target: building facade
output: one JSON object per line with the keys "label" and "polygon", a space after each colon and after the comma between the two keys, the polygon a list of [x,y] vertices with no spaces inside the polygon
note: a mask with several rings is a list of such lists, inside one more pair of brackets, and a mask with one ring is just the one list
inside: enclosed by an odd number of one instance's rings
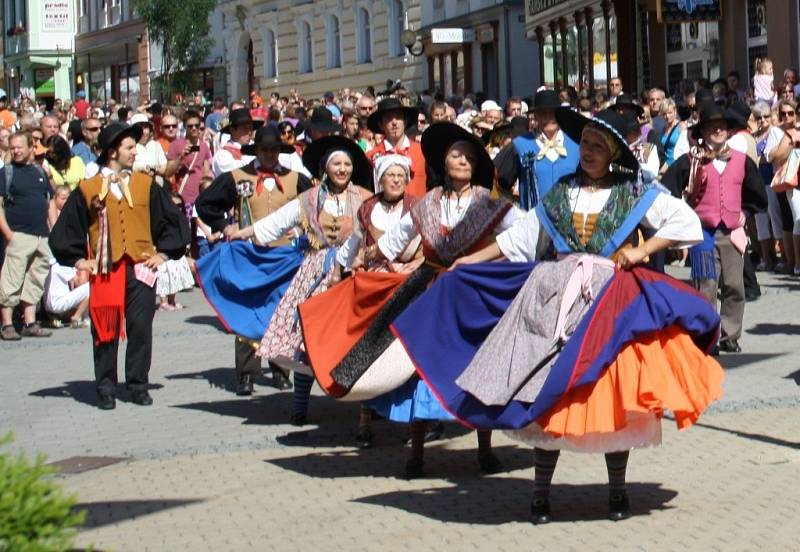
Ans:
{"label": "building facade", "polygon": [[77,33],[75,37],[75,63],[76,69],[75,88],[87,92],[87,98],[107,101],[112,98],[120,102],[134,106],[147,102],[150,95],[150,46],[144,22],[133,13],[133,0],[75,0],[77,4]]}
{"label": "building facade", "polygon": [[503,101],[512,95],[531,96],[535,91],[539,70],[535,47],[525,37],[524,1],[520,0],[433,0],[423,3],[421,32],[425,49],[427,89],[440,91],[446,96],[482,91],[489,97]]}
{"label": "building facade", "polygon": [[40,1],[18,0],[8,0],[2,3],[3,17],[3,65],[4,87],[10,97],[16,97],[22,94],[49,102],[56,98],[71,97],[74,39],[75,33],[74,0],[44,0]]}
{"label": "building facade", "polygon": [[411,90],[424,89],[424,70],[420,60],[408,54],[401,42],[401,35],[405,29],[420,29],[421,0],[326,0],[295,2],[287,0],[241,1],[222,0],[218,8],[221,12],[227,67],[227,91],[229,100],[246,98],[251,90],[259,90],[262,94],[277,90],[283,94],[294,88],[302,96],[318,96],[329,90],[364,89],[370,85],[381,91],[389,80],[400,80]]}
{"label": "building facade", "polygon": [[797,68],[800,56],[800,3],[780,0],[526,0],[526,36],[537,43],[540,82],[559,87],[570,85],[580,89],[605,90],[611,77],[621,77],[625,90],[632,91],[658,86],[673,90],[682,79],[719,78],[734,70],[739,71],[744,84],[753,76],[755,59],[768,56],[774,61],[776,82],[781,80],[784,68]]}

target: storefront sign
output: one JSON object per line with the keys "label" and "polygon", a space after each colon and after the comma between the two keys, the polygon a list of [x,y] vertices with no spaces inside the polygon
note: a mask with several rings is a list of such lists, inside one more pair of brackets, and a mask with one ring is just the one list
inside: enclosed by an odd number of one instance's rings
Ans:
{"label": "storefront sign", "polygon": [[433,44],[462,43],[473,42],[475,39],[475,33],[473,29],[451,28],[435,28],[431,30],[431,41]]}
{"label": "storefront sign", "polygon": [[670,23],[700,21],[716,21],[721,19],[721,4],[720,0],[658,0],[657,5],[657,11],[658,21],[662,23]]}
{"label": "storefront sign", "polygon": [[72,30],[72,25],[70,15],[70,3],[66,0],[44,0],[43,5],[43,30],[48,31],[64,31],[68,32]]}
{"label": "storefront sign", "polygon": [[55,95],[55,88],[54,73],[53,69],[35,69],[34,75],[35,83],[35,90],[37,97],[46,96],[51,96]]}
{"label": "storefront sign", "polygon": [[527,5],[527,16],[533,16],[556,6],[560,4],[565,3],[565,0],[528,0]]}

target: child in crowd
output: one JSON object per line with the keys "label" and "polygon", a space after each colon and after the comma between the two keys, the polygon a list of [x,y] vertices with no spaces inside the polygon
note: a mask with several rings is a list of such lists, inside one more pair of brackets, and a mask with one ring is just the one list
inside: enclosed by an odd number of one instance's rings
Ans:
{"label": "child in crowd", "polygon": [[[181,291],[193,288],[195,283],[188,259],[185,255],[177,260],[168,260],[159,265],[157,270],[156,291],[159,298],[159,311],[175,311],[185,307],[176,301],[176,294]],[[171,194],[173,203],[183,212],[185,208],[183,200],[179,194],[174,192]]]}
{"label": "child in crowd", "polygon": [[753,79],[754,94],[756,101],[761,100],[766,101],[770,106],[774,106],[777,99],[777,94],[774,85],[774,71],[772,61],[768,58],[758,58],[756,61],[756,72]]}
{"label": "child in crowd", "polygon": [[67,184],[57,186],[52,198],[51,197],[48,213],[48,224],[51,231],[62,210],[70,194],[70,188]]}

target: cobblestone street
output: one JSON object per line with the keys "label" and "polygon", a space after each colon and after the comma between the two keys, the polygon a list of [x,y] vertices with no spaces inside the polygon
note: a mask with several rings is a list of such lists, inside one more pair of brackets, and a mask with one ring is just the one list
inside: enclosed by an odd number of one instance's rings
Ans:
{"label": "cobblestone street", "polygon": [[404,428],[377,421],[376,447],[358,453],[352,445],[359,407],[316,396],[312,400],[309,427],[300,429],[288,425],[292,392],[275,392],[264,378],[251,399],[233,395],[233,338],[222,332],[198,291],[180,296],[186,311],[157,314],[152,382],[155,406],[143,409],[122,400],[114,412],[96,410],[88,333],[60,329],[52,339],[0,344],[7,384],[0,388],[0,434],[12,429],[17,438],[12,448],[47,455],[49,462],[63,461],[61,480],[89,513],[78,544],[104,550],[165,550],[338,549],[524,549],[534,544],[558,550],[716,550],[796,550],[800,534],[796,522],[800,501],[795,489],[800,464],[800,355],[796,350],[798,285],[784,277],[762,276],[763,297],[747,306],[742,354],[721,357],[726,369],[725,395],[695,427],[679,435],[671,421],[665,419],[663,447],[633,452],[628,476],[634,519],[617,524],[606,521],[606,476],[603,458],[565,453],[556,473],[552,498],[557,523],[537,528],[527,521],[533,471],[531,450],[497,433],[495,449],[508,471],[491,477],[479,477],[473,434],[449,425],[445,439],[428,445],[425,479],[410,482],[399,479],[406,457]]}

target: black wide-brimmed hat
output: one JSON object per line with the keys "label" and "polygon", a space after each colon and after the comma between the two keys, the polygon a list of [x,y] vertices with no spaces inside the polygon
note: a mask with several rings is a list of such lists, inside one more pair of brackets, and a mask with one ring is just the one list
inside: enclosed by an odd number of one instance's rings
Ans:
{"label": "black wide-brimmed hat", "polygon": [[611,109],[606,109],[597,113],[591,118],[586,117],[568,108],[563,107],[556,110],[556,119],[562,131],[574,141],[580,145],[583,129],[589,124],[598,129],[605,132],[616,141],[620,151],[620,157],[611,162],[635,173],[639,170],[638,160],[630,149],[625,138],[627,125],[624,117],[616,111]]}
{"label": "black wide-brimmed hat", "polygon": [[302,158],[304,165],[315,178],[322,179],[325,172],[325,164],[331,152],[339,150],[345,151],[350,155],[353,165],[353,173],[351,179],[352,183],[374,192],[373,181],[373,171],[368,159],[359,145],[354,141],[342,136],[330,135],[314,141],[304,150]]}
{"label": "black wide-brimmed hat", "polygon": [[534,97],[531,109],[534,111],[544,109],[550,109],[555,110],[561,106],[561,102],[558,94],[555,90],[545,89],[537,92]]}
{"label": "black wide-brimmed hat", "polygon": [[108,159],[107,155],[109,151],[117,147],[125,138],[129,137],[138,143],[142,136],[144,130],[139,126],[131,126],[125,123],[116,122],[108,125],[101,130],[98,136],[98,144],[102,153],[98,156],[97,165],[104,166]]}
{"label": "black wide-brimmed hat", "polygon": [[701,138],[701,131],[703,126],[708,123],[714,121],[724,120],[729,128],[739,128],[739,123],[738,118],[731,112],[716,104],[717,103],[704,102],[700,113],[700,117],[697,123],[691,128],[692,138],[697,139]]}
{"label": "black wide-brimmed hat", "polygon": [[730,118],[735,119],[736,123],[736,128],[740,130],[748,128],[748,121],[752,112],[750,106],[746,103],[742,101],[734,101],[728,110]]}
{"label": "black wide-brimmed hat", "polygon": [[500,134],[504,134],[512,138],[512,139],[528,132],[529,123],[527,117],[517,116],[507,122],[494,127],[490,132],[486,133],[482,136],[482,139],[485,144],[489,144],[496,135]]}
{"label": "black wide-brimmed hat", "polygon": [[476,165],[473,175],[473,183],[489,189],[493,188],[495,173],[495,167],[481,139],[456,124],[447,122],[439,122],[428,127],[422,135],[421,146],[427,165],[438,179],[442,182],[446,174],[445,159],[452,146],[457,142],[466,142],[472,145],[475,151],[476,159]]}
{"label": "black wide-brimmed hat", "polygon": [[402,112],[406,125],[406,130],[417,123],[418,113],[417,108],[406,106],[397,98],[392,97],[381,100],[377,105],[377,109],[368,117],[367,124],[370,131],[377,133],[384,133],[380,125],[383,115],[392,111],[398,111]]}
{"label": "black wide-brimmed hat", "polygon": [[312,112],[311,116],[304,121],[303,128],[304,133],[308,136],[308,131],[312,129],[324,133],[331,133],[339,132],[343,129],[339,124],[334,121],[332,112],[326,107],[322,106],[317,106]]}
{"label": "black wide-brimmed hat", "polygon": [[239,108],[231,111],[228,117],[228,123],[225,127],[221,129],[222,133],[230,134],[231,128],[237,126],[245,124],[252,124],[254,129],[260,128],[265,122],[261,120],[254,120],[251,115],[250,110],[246,108]]}
{"label": "black wide-brimmed hat", "polygon": [[256,151],[258,147],[270,148],[279,146],[281,153],[292,153],[295,151],[293,147],[283,142],[280,137],[280,132],[276,126],[272,125],[268,125],[258,129],[255,134],[254,143],[246,146],[242,146],[241,150],[244,155],[256,155]]}
{"label": "black wide-brimmed hat", "polygon": [[643,107],[634,101],[633,97],[628,94],[624,93],[617,96],[614,104],[617,108],[634,110],[639,118],[643,115],[644,111]]}
{"label": "black wide-brimmed hat", "polygon": [[641,126],[637,116],[630,112],[626,112],[622,114],[625,124],[625,131],[627,136],[627,133],[635,132],[640,133],[641,131]]}

